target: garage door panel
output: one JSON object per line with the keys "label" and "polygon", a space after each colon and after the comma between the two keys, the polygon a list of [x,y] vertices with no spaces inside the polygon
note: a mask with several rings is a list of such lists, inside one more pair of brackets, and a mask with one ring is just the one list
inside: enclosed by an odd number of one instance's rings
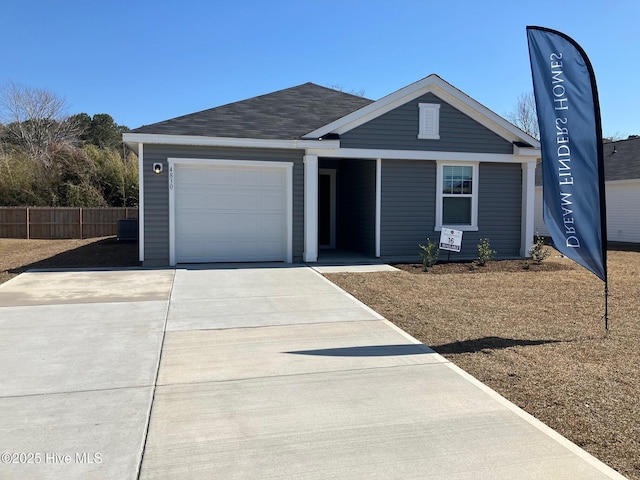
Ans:
{"label": "garage door panel", "polygon": [[285,199],[283,194],[279,192],[269,193],[271,192],[262,194],[260,201],[262,210],[265,211],[277,211],[279,212],[283,210],[285,206]]}
{"label": "garage door panel", "polygon": [[250,169],[240,168],[235,170],[235,185],[242,186],[256,186],[260,185],[260,169]]}
{"label": "garage door panel", "polygon": [[286,177],[284,168],[260,167],[189,165],[177,165],[174,198],[175,254],[177,263],[255,261],[286,261]]}
{"label": "garage door panel", "polygon": [[234,169],[230,168],[218,167],[219,168],[207,170],[203,176],[201,168],[197,169],[200,174],[200,183],[207,185],[211,185],[226,186],[234,184]]}
{"label": "garage door panel", "polygon": [[262,173],[262,185],[266,187],[284,187],[285,183],[285,176],[283,172],[275,171],[266,171]]}
{"label": "garage door panel", "polygon": [[219,191],[217,192],[213,192],[207,195],[205,204],[201,204],[201,207],[205,207],[210,210],[215,212],[222,211],[235,211],[239,209],[250,209],[255,210],[259,208],[260,202],[259,196],[242,192],[226,191]]}

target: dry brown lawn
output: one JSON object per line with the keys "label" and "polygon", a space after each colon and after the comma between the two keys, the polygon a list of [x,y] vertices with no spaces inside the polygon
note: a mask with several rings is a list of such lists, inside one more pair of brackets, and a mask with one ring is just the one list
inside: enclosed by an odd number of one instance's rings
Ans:
{"label": "dry brown lawn", "polygon": [[[495,261],[471,271],[468,264],[437,265],[429,273],[423,274],[420,266],[405,265],[400,272],[352,274],[328,274],[328,278],[373,308],[381,314],[592,454],[630,478],[640,480],[640,377],[638,363],[640,357],[640,252],[609,251],[610,329],[606,334],[601,319],[604,307],[602,281],[569,260],[556,256],[526,270],[522,261]],[[119,243],[111,237],[85,240],[26,240],[0,239],[0,283],[30,268],[138,266],[136,243]]]}
{"label": "dry brown lawn", "polygon": [[428,273],[422,273],[421,266],[403,266],[400,272],[327,274],[328,278],[377,311],[391,321],[578,445],[631,479],[640,479],[640,266],[640,252],[609,251],[609,332],[605,333],[602,317],[604,310],[603,283],[592,274],[556,254],[539,266],[533,265],[526,271],[522,262],[496,261],[470,271],[469,264],[438,265]]}

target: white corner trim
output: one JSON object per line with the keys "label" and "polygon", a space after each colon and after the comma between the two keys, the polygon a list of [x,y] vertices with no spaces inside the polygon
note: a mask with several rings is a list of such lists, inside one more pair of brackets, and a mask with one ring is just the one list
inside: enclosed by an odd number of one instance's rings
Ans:
{"label": "white corner trim", "polygon": [[217,137],[178,135],[150,134],[130,133],[123,133],[123,142],[128,143],[162,144],[175,145],[215,146],[232,147],[258,148],[293,149],[301,150],[321,146],[324,148],[339,148],[340,144],[339,140],[316,140],[304,139],[296,140],[261,139],[245,138]]}
{"label": "white corner trim", "polygon": [[303,258],[304,262],[317,262],[318,256],[318,156],[308,154],[303,157],[304,167],[304,251]]}
{"label": "white corner trim", "polygon": [[175,188],[176,165],[230,166],[241,167],[256,167],[265,168],[284,169],[286,178],[285,187],[286,217],[285,224],[286,246],[285,259],[286,263],[293,263],[293,162],[252,161],[219,159],[205,159],[175,158],[171,157],[167,159],[168,165],[169,213],[169,266],[176,266],[176,253]]}
{"label": "white corner trim", "polygon": [[375,255],[377,259],[381,256],[381,187],[382,173],[381,171],[382,161],[379,157],[376,161],[376,169],[375,192]]}
{"label": "white corner trim", "polygon": [[286,166],[286,213],[287,217],[286,222],[286,263],[293,264],[293,163],[288,162]]}
{"label": "white corner trim", "polygon": [[522,164],[522,189],[521,232],[521,244],[520,255],[523,257],[530,257],[529,249],[533,246],[535,214],[535,174],[536,164],[532,162],[527,162]]}
{"label": "white corner trim", "polygon": [[174,190],[175,176],[176,162],[172,159],[168,159],[168,180],[169,202],[169,266],[176,267],[176,249],[175,240],[176,236],[175,227],[175,195]]}
{"label": "white corner trim", "polygon": [[143,144],[139,142],[137,155],[138,153],[139,185],[138,216],[139,230],[138,236],[139,250],[139,261],[144,263],[145,255],[144,245],[145,237],[144,232],[145,228],[144,219],[144,176],[145,171],[144,166],[144,161]]}

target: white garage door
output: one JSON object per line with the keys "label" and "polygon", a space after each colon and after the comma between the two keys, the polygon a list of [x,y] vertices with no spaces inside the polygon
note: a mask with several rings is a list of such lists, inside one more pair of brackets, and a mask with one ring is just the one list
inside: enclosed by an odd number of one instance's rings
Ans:
{"label": "white garage door", "polygon": [[195,165],[177,164],[175,168],[174,198],[175,258],[177,263],[267,261],[287,261],[287,232],[286,169],[274,167],[223,165]]}

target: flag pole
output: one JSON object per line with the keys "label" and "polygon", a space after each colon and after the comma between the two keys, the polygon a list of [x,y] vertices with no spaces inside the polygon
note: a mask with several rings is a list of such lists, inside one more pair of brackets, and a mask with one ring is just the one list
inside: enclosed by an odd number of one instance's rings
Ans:
{"label": "flag pole", "polygon": [[604,294],[605,300],[605,310],[604,314],[605,330],[607,334],[609,329],[608,324],[608,278],[605,282]]}

